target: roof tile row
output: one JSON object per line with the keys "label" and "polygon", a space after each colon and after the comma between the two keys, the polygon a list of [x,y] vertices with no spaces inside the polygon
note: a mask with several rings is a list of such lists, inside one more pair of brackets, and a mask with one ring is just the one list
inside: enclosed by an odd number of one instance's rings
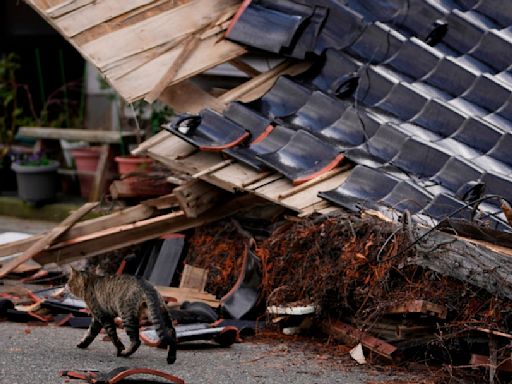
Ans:
{"label": "roof tile row", "polygon": [[[201,132],[208,120],[189,132],[187,140],[204,149],[209,147],[202,140],[207,137],[214,147],[258,170],[268,167],[297,182],[305,181],[334,166],[345,157],[359,164],[345,182],[334,190],[320,193],[325,199],[351,209],[364,205],[383,205],[440,219],[450,214],[471,219],[472,211],[462,200],[461,192],[478,183],[485,183],[486,193],[499,195],[512,202],[512,162],[509,155],[512,144],[512,8],[500,6],[499,0],[345,0],[345,4],[332,0],[303,1],[299,0],[258,1],[252,0],[230,30],[227,38],[261,49],[297,58],[310,57],[316,62],[311,70],[296,78],[281,77],[263,97],[249,104],[232,103],[222,116],[216,116],[218,133],[209,135]],[[506,225],[496,199],[480,204],[481,215],[490,224],[503,229]],[[234,140],[244,129],[252,135],[243,142]],[[179,135],[183,133],[176,126],[170,130]],[[202,118],[207,120],[211,113],[204,112]],[[265,40],[258,35],[265,29]],[[502,9],[498,13],[489,3]]]}

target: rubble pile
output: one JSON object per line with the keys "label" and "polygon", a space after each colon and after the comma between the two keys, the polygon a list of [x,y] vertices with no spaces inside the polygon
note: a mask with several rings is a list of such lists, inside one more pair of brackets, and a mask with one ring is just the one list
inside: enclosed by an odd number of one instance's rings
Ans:
{"label": "rubble pile", "polygon": [[222,222],[202,227],[196,228],[193,235],[188,240],[189,247],[186,261],[190,264],[199,267],[208,269],[208,276],[206,286],[206,290],[215,294],[219,297],[223,297],[235,283],[237,278],[242,268],[242,259],[240,256],[243,254],[246,240],[237,230],[231,221],[222,221]]}
{"label": "rubble pile", "polygon": [[[315,333],[319,330],[351,345],[367,337],[378,341],[363,343],[365,352],[395,363],[416,361],[435,366],[489,367],[489,356],[494,356],[499,371],[509,372],[512,323],[512,301],[467,282],[444,275],[411,262],[424,244],[420,241],[411,241],[409,232],[405,228],[369,215],[360,216],[338,213],[334,215],[282,221],[269,237],[258,241],[255,252],[262,261],[263,271],[260,299],[268,305],[298,308],[313,304],[313,321],[307,328]],[[188,261],[210,267],[212,277],[208,282],[207,289],[223,294],[231,285],[239,267],[237,254],[244,243],[244,237],[231,222],[226,221],[197,229],[190,239],[191,246]]]}

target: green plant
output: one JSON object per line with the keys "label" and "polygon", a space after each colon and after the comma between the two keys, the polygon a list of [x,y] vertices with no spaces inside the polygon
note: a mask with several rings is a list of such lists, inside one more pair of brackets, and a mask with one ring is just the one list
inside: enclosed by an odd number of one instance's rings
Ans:
{"label": "green plant", "polygon": [[0,58],[0,148],[0,163],[9,152],[15,137],[17,128],[32,120],[24,115],[23,110],[18,104],[18,91],[21,85],[16,82],[16,72],[19,68],[18,57],[13,52]]}
{"label": "green plant", "polygon": [[15,163],[16,163],[23,166],[30,166],[35,167],[42,166],[46,166],[50,164],[50,161],[44,153],[40,152],[36,152],[36,153],[30,155],[26,155],[22,156],[15,161]]}
{"label": "green plant", "polygon": [[[168,119],[174,115],[174,112],[172,108],[157,101],[151,104],[142,99],[140,99],[130,104],[139,128],[144,129],[145,122],[149,122],[150,133],[154,134],[158,132],[162,124],[168,121]],[[112,89],[110,85],[102,76],[98,75],[97,79],[101,90],[110,90]],[[109,97],[113,100],[119,100],[119,95],[114,92]]]}

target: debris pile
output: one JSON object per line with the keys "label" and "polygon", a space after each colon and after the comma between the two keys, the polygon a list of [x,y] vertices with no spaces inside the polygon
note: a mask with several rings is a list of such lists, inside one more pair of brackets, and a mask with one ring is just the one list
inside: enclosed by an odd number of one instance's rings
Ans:
{"label": "debris pile", "polygon": [[[267,304],[268,312],[273,314],[272,322],[282,324],[283,332],[321,331],[352,346],[362,343],[364,352],[393,362],[408,361],[419,361],[434,365],[445,364],[464,367],[496,367],[499,372],[509,372],[510,358],[509,344],[512,337],[512,303],[509,298],[501,297],[468,282],[451,277],[421,266],[415,261],[424,244],[410,239],[410,231],[406,228],[370,215],[357,216],[338,213],[330,216],[284,221],[277,226],[270,236],[257,242],[255,252],[262,261],[263,271],[260,299]],[[195,230],[190,239],[191,258],[196,262],[217,272],[207,283],[208,288],[223,295],[240,266],[237,254],[246,236],[242,235],[231,222],[226,221]]]}
{"label": "debris pile", "polygon": [[[88,260],[83,266],[110,273],[126,273],[146,278],[154,284],[167,302],[177,326],[178,341],[210,340],[225,347],[240,340],[240,333],[253,334],[261,318],[287,335],[301,334],[325,335],[352,348],[351,355],[360,363],[383,361],[394,363],[423,362],[430,366],[449,367],[453,370],[471,368],[475,371],[510,375],[510,342],[512,338],[511,281],[507,275],[510,253],[500,245],[510,241],[503,232],[493,245],[452,235],[453,226],[445,224],[428,229],[404,216],[403,223],[389,221],[376,213],[351,214],[339,211],[302,218],[275,213],[263,215],[262,202],[248,195],[236,196],[224,204],[201,211],[212,202],[201,198],[202,183],[183,184],[181,200],[171,193],[107,215],[75,223],[82,215],[96,206],[89,202],[50,232],[0,246],[0,255],[22,252],[3,261],[0,272],[9,278],[1,288],[1,316],[8,320],[31,324],[88,327],[90,316],[83,302],[70,297],[62,288],[66,271],[52,262],[62,265],[79,260]],[[140,336],[147,345],[158,347],[155,331],[146,322]],[[260,211],[260,220],[251,219],[251,208]],[[78,243],[82,252],[72,252]],[[463,229],[471,233],[469,221]],[[41,263],[43,267],[35,268],[33,261]],[[184,206],[193,217],[186,216]]]}

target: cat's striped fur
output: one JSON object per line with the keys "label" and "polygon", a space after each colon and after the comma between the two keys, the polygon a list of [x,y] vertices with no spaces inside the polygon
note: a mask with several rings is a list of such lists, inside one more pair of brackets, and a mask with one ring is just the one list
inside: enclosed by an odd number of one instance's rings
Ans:
{"label": "cat's striped fur", "polygon": [[[154,287],[146,280],[127,275],[105,276],[100,276],[87,272],[72,270],[68,283],[69,291],[74,295],[84,300],[92,314],[93,320],[86,334],[76,347],[87,348],[103,327],[117,350],[117,355],[126,357],[134,353],[140,345],[139,330],[139,324],[141,313],[147,308],[148,316],[154,325],[161,342],[168,347],[167,363],[171,364],[175,362],[177,345],[175,329],[165,303]],[[126,349],[118,337],[114,318],[118,316],[122,319],[125,331],[130,339],[130,346]]]}

